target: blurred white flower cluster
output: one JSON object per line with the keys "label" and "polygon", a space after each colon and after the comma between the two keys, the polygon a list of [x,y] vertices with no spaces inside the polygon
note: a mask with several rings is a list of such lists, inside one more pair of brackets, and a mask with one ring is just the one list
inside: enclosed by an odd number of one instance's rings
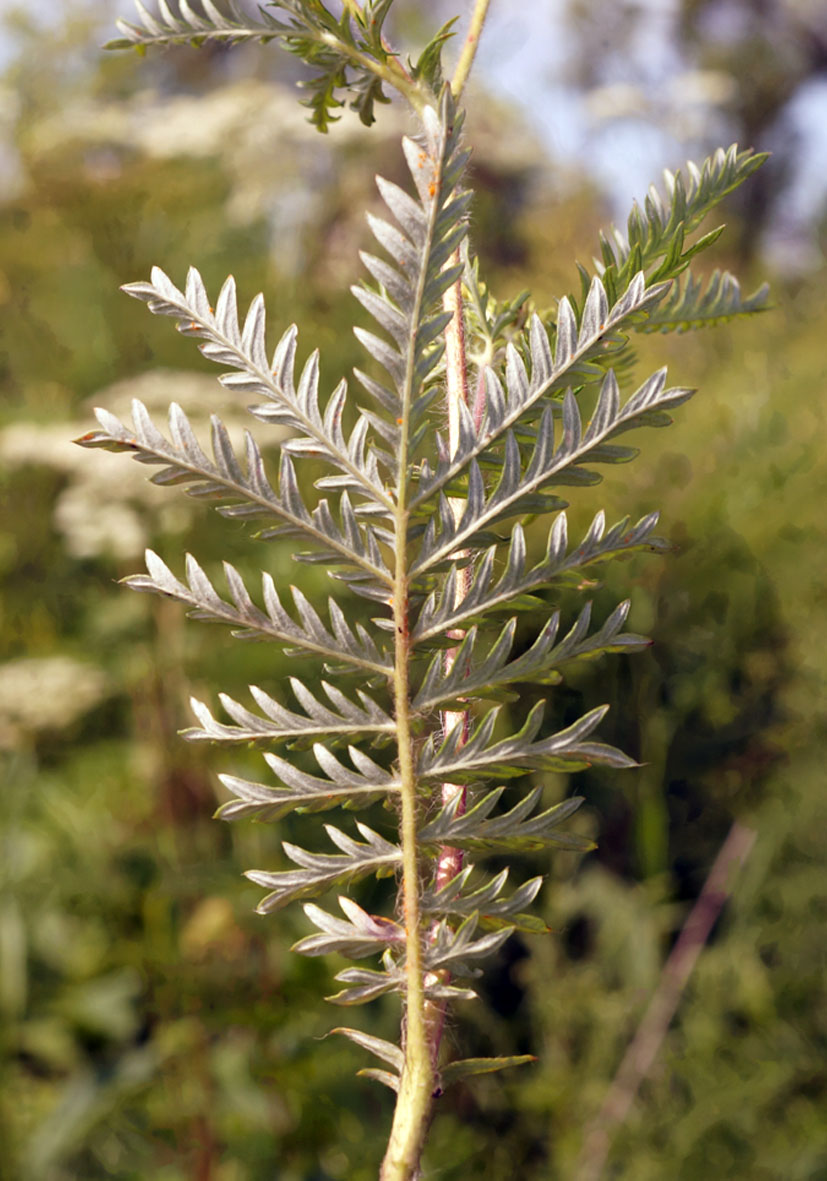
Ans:
{"label": "blurred white flower cluster", "polygon": [[[230,224],[247,225],[264,217],[271,227],[274,252],[278,240],[278,264],[281,274],[299,274],[305,261],[302,233],[322,215],[334,176],[336,156],[371,133],[354,116],[343,119],[335,137],[321,137],[308,121],[292,87],[252,79],[234,82],[206,95],[162,94],[145,90],[121,102],[88,98],[51,114],[36,125],[27,142],[34,156],[47,156],[72,144],[80,167],[105,179],[120,172],[125,152],[145,154],[149,158],[169,159],[177,157],[216,158],[221,160],[232,187],[223,211]],[[381,139],[396,139],[404,128],[404,116],[398,108],[390,108],[381,118]],[[373,128],[372,143],[378,138]]]}
{"label": "blurred white flower cluster", "polygon": [[0,664],[0,749],[12,749],[21,745],[27,736],[42,731],[63,729],[82,716],[108,696],[110,689],[108,678],[101,668],[61,655],[41,658],[24,658]]}
{"label": "blurred white flower cluster", "polygon": [[[95,427],[90,405],[90,413],[80,422],[65,422],[43,425],[31,422],[14,423],[0,432],[0,460],[9,468],[32,464],[49,466],[67,476],[67,483],[55,501],[53,521],[69,553],[77,559],[87,559],[105,555],[120,560],[130,560],[141,555],[153,532],[183,532],[190,523],[194,504],[184,495],[172,499],[149,481],[156,468],[125,462],[123,456],[99,450],[93,457],[73,444],[71,439]],[[208,375],[181,371],[155,370],[114,384],[95,396],[92,403],[104,405],[124,421],[131,421],[130,401],[137,397],[146,405],[161,430],[165,429],[167,407],[174,400],[187,412],[203,445],[209,450],[208,407],[221,409],[221,387]],[[237,448],[242,442],[242,411],[230,416],[221,415]]]}

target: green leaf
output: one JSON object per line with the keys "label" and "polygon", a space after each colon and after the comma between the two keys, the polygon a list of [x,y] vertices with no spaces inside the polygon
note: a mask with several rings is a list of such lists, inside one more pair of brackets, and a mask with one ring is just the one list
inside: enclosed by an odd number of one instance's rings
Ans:
{"label": "green leaf", "polygon": [[398,923],[380,916],[370,915],[351,899],[340,895],[339,904],[348,919],[342,920],[330,915],[311,902],[304,906],[305,914],[321,933],[308,936],[295,943],[291,950],[303,955],[314,956],[336,953],[355,959],[382,952],[389,946],[405,946],[406,932]]}
{"label": "green leaf", "polygon": [[479,1058],[458,1060],[440,1069],[440,1082],[443,1089],[472,1076],[489,1073],[512,1067],[531,1063],[537,1061],[536,1055],[519,1055],[507,1057]]}
{"label": "green leaf", "polygon": [[505,567],[496,582],[494,576],[497,547],[493,546],[472,561],[470,585],[459,580],[460,562],[453,563],[442,585],[433,590],[424,601],[413,631],[413,639],[418,643],[433,643],[459,626],[476,622],[499,610],[533,611],[544,607],[544,601],[528,592],[555,584],[579,586],[584,580],[581,571],[595,564],[643,550],[663,552],[671,547],[653,534],[659,518],[657,513],[651,513],[633,525],[626,517],[606,531],[604,513],[599,511],[580,543],[569,550],[567,517],[565,513],[558,513],[549,531],[544,559],[528,570],[526,563],[527,550],[524,529],[518,522],[512,531]]}
{"label": "green leaf", "polygon": [[[592,841],[575,833],[560,831],[560,827],[583,803],[583,797],[572,797],[535,816],[531,816],[542,795],[542,788],[535,788],[508,811],[497,815],[492,814],[506,788],[499,787],[472,801],[463,813],[459,809],[460,796],[456,796],[420,831],[419,838],[422,843],[487,852],[525,852],[554,847],[577,852],[586,852],[596,847]],[[463,883],[461,877],[445,897],[450,900],[455,889],[460,899]],[[439,908],[440,895],[426,896],[428,904]],[[484,913],[490,909],[486,899],[480,901],[480,910]]]}
{"label": "green leaf", "polygon": [[647,273],[647,284],[675,278],[684,270],[690,259],[713,244],[719,235],[720,227],[685,247],[685,241],[699,226],[704,219],[723,199],[747,180],[768,159],[768,153],[740,152],[736,144],[727,149],[719,149],[698,166],[691,162],[686,164],[686,180],[681,172],[665,172],[666,200],[653,185],[647,196],[643,210],[634,204],[625,236],[614,227],[600,236],[602,261],[601,278],[608,288],[623,290],[635,274],[642,270]]}
{"label": "green leaf", "polygon": [[237,724],[232,726],[218,722],[204,704],[191,697],[190,704],[201,725],[184,730],[182,734],[187,740],[232,743],[310,742],[323,736],[328,743],[361,734],[390,737],[396,733],[394,720],[362,690],[356,690],[362,704],[358,707],[336,688],[324,681],[320,683],[335,709],[331,709],[319,701],[301,681],[291,676],[289,682],[295,696],[305,711],[304,715],[288,710],[257,686],[250,686],[250,691],[265,716],[256,715],[225,694],[218,694],[224,709]]}
{"label": "green leaf", "polygon": [[[618,384],[611,369],[605,376],[592,418],[584,427],[575,397],[569,389],[564,398],[562,408],[547,403],[527,454],[523,456],[514,430],[505,432],[502,466],[496,484],[489,492],[475,454],[476,438],[466,448],[468,476],[467,495],[461,515],[449,511],[443,497],[424,534],[412,571],[418,577],[439,566],[459,550],[480,546],[483,532],[494,523],[535,509],[534,498],[557,483],[594,483],[599,477],[578,465],[619,458],[615,448],[605,449],[609,440],[645,423],[649,414],[684,403],[694,392],[688,388],[666,386],[666,371],[664,367],[650,376],[621,406]],[[514,364],[514,381],[522,388],[524,372],[520,373]],[[458,474],[462,462],[456,455],[451,463]],[[560,416],[559,430],[555,425],[555,409]],[[592,315],[608,314],[594,309]]]}
{"label": "green leaf", "polygon": [[591,735],[607,712],[608,706],[596,707],[566,728],[547,738],[537,739],[546,703],[540,701],[532,708],[522,728],[508,738],[490,743],[501,707],[495,707],[486,713],[465,741],[465,723],[458,723],[451,727],[441,743],[432,735],[425,745],[419,758],[418,773],[424,779],[448,782],[466,782],[476,779],[507,778],[519,776],[528,768],[561,771],[581,770],[596,764],[606,764],[620,769],[638,765],[617,749],[591,740]]}
{"label": "green leaf", "polygon": [[223,14],[210,0],[202,0],[202,12],[197,12],[186,2],[179,4],[179,15],[175,17],[167,3],[159,4],[159,13],[152,15],[140,0],[135,0],[139,23],[135,24],[118,18],[116,25],[123,36],[105,44],[104,48],[110,50],[134,48],[143,55],[148,47],[187,44],[197,48],[207,41],[216,40],[231,44],[254,41],[265,43],[277,35],[282,26],[263,10],[259,9],[260,20],[255,20],[241,10],[234,0],[227,0],[228,15]]}
{"label": "green leaf", "polygon": [[352,1006],[366,1003],[389,992],[404,990],[404,976],[398,968],[391,966],[389,970],[384,972],[358,968],[349,968],[337,974],[336,980],[349,986],[326,998],[328,1002],[344,1006]]}
{"label": "green leaf", "polygon": [[186,486],[188,495],[217,504],[219,512],[225,517],[245,520],[267,518],[279,522],[279,527],[265,532],[262,536],[299,535],[319,550],[326,561],[361,570],[380,597],[385,597],[392,578],[381,557],[373,529],[358,520],[345,490],[340,497],[340,521],[336,521],[325,499],[309,512],[303,500],[289,453],[282,455],[278,493],[267,478],[262,453],[248,431],[245,438],[246,462],[244,466],[236,457],[227,430],[217,416],[212,416],[212,462],[204,453],[183,410],[174,402],[169,410],[170,443],[156,427],[143,403],[136,399],[132,403],[133,425],[128,428],[106,410],[97,409],[95,413],[103,430],[90,432],[75,441],[82,446],[129,452],[140,463],[163,466],[163,470],[152,477],[154,484]]}
{"label": "green leaf", "polygon": [[362,842],[353,839],[339,829],[331,825],[324,826],[330,840],[341,852],[337,854],[313,853],[285,841],[282,846],[287,856],[299,869],[278,872],[248,871],[246,877],[271,891],[257,906],[258,913],[267,914],[281,909],[293,900],[317,897],[330,889],[352,884],[369,876],[381,878],[393,875],[402,863],[401,849],[365,825],[357,822],[356,827],[363,838]]}
{"label": "green leaf", "polygon": [[275,787],[226,774],[219,776],[222,783],[236,798],[221,806],[216,814],[219,819],[233,820],[243,817],[255,817],[261,820],[275,821],[294,811],[310,813],[324,811],[340,806],[350,809],[362,808],[398,794],[401,787],[399,778],[384,769],[355,747],[347,748],[356,771],[340,762],[332,752],[319,742],[313,745],[314,758],[329,777],[323,778],[305,773],[289,761],[275,754],[265,754],[264,759],[282,782],[282,786]]}
{"label": "green leaf", "polygon": [[[268,355],[265,332],[266,313],[263,295],[255,296],[240,326],[235,279],[229,277],[221,288],[213,309],[200,273],[191,266],[183,293],[158,266],[152,268],[150,281],[127,284],[122,289],[132,297],[146,302],[151,313],[176,318],[180,333],[197,339],[199,351],[208,359],[232,370],[218,378],[223,385],[244,396],[265,397],[266,403],[249,408],[257,420],[288,428],[297,436],[283,443],[282,450],[294,456],[306,455],[321,456],[340,473],[335,486],[369,500],[376,509],[390,510],[391,502],[379,472],[381,451],[369,445],[365,423],[359,421],[348,439],[343,433],[342,422],[348,389],[343,381],[336,388],[322,411],[319,398],[319,352],[312,352],[297,378],[296,369],[297,331],[294,325],[282,334],[271,359]],[[106,440],[89,439],[85,445],[106,445]],[[108,414],[104,423],[109,426],[116,421]]]}
{"label": "green leaf", "polygon": [[229,604],[219,596],[203,570],[191,554],[186,557],[187,585],[178,580],[156,553],[148,549],[146,556],[148,574],[128,577],[123,582],[134,590],[157,593],[184,603],[189,607],[189,617],[228,624],[236,629],[232,634],[243,639],[269,639],[335,662],[373,672],[387,673],[392,666],[363,628],[350,629],[335,600],[329,599],[331,629],[326,628],[316,610],[296,587],[291,589],[299,621],[295,621],[283,607],[272,577],[266,573],[262,575],[264,612],[254,604],[237,570],[228,563],[224,563],[224,570],[233,601]]}
{"label": "green leaf", "polygon": [[621,631],[631,604],[628,599],[619,605],[597,632],[587,635],[591,618],[591,604],[587,602],[572,627],[559,643],[555,643],[561,614],[557,611],[546,623],[528,650],[514,660],[508,661],[516,628],[516,616],[507,622],[487,653],[478,658],[477,649],[482,647],[476,626],[471,628],[457,648],[448,668],[441,651],[434,656],[413,702],[413,708],[425,713],[447,702],[459,703],[482,696],[496,695],[502,686],[517,682],[540,684],[556,684],[561,678],[558,669],[576,661],[596,659],[604,654],[638,650],[649,645],[650,641],[638,635]]}
{"label": "green leaf", "polygon": [[[349,7],[338,17],[319,0],[279,0],[259,8],[257,21],[244,12],[234,0],[227,0],[225,14],[210,0],[202,0],[199,12],[186,0],[180,0],[177,17],[166,2],[159,3],[159,13],[153,16],[139,0],[135,0],[139,23],[116,21],[121,37],[108,42],[106,49],[136,48],[142,54],[148,47],[188,44],[196,48],[211,40],[233,45],[252,42],[266,43],[277,38],[288,52],[299,58],[315,72],[299,85],[312,93],[304,103],[311,111],[311,122],[324,133],[350,95],[351,105],[365,124],[372,124],[374,103],[389,101],[382,88],[390,80],[412,100],[420,95],[414,86],[407,85],[404,73],[387,69],[394,56],[386,49],[381,31],[392,0],[369,0],[359,11],[355,20]],[[266,11],[266,7],[280,10],[284,19],[278,19]]]}
{"label": "green leaf", "polygon": [[677,331],[681,332],[716,325],[740,316],[756,314],[768,310],[769,288],[765,283],[748,297],[742,297],[739,282],[730,272],[715,270],[705,283],[688,273],[682,283],[676,283],[669,295],[651,314],[648,320],[637,328],[644,333]]}
{"label": "green leaf", "polygon": [[421,911],[428,914],[468,916],[478,912],[480,926],[486,929],[501,929],[507,926],[529,933],[546,933],[550,930],[542,919],[522,912],[521,908],[532,904],[544,880],[538,876],[526,882],[507,898],[499,897],[509,875],[508,869],[503,870],[493,878],[472,889],[467,889],[468,879],[475,870],[473,865],[466,864],[460,872],[439,890],[429,887],[422,896]]}
{"label": "green leaf", "polygon": [[400,1082],[399,1076],[377,1068],[363,1068],[356,1072],[358,1077],[363,1077],[372,1079],[381,1083],[393,1091],[398,1093]]}
{"label": "green leaf", "polygon": [[397,1073],[401,1072],[404,1062],[404,1053],[398,1046],[383,1039],[346,1027],[337,1027],[331,1030],[331,1034],[340,1034],[347,1038],[393,1067]]}
{"label": "green leaf", "polygon": [[287,19],[280,27],[285,48],[308,65],[315,73],[299,84],[312,95],[304,103],[311,111],[311,121],[322,133],[340,117],[335,112],[346,104],[346,95],[350,95],[350,106],[358,112],[361,121],[369,126],[374,122],[373,107],[375,103],[389,101],[382,88],[386,76],[385,67],[392,56],[385,46],[382,31],[392,0],[370,0],[355,12],[347,5],[339,18],[318,0],[279,0],[269,6],[282,10]]}
{"label": "green leaf", "polygon": [[415,63],[408,62],[413,77],[428,84],[434,93],[439,93],[443,84],[442,57],[442,50],[446,42],[454,36],[454,27],[459,19],[455,17],[445,23],[428,43],[423,50]]}

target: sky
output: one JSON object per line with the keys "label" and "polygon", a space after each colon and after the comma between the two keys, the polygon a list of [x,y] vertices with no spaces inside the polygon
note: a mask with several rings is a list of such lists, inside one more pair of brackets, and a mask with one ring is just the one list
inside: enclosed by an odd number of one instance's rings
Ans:
{"label": "sky", "polygon": [[[623,217],[634,199],[642,200],[650,183],[658,179],[664,166],[679,167],[687,150],[698,152],[697,144],[707,139],[716,109],[708,102],[720,80],[688,70],[671,30],[676,0],[639,0],[649,11],[629,74],[639,80],[641,93],[620,85],[588,98],[557,81],[564,73],[567,45],[559,33],[567,0],[535,0],[519,5],[494,1],[480,49],[478,66],[488,86],[525,108],[528,118],[557,158],[566,163],[589,158],[594,175],[609,195],[615,216]],[[802,87],[791,103],[779,135],[795,136],[801,146],[790,187],[792,196],[768,249],[789,252],[797,243],[802,255],[812,248],[813,224],[827,212],[827,73]],[[656,108],[656,119],[646,119],[646,102]],[[773,143],[740,146],[773,150]]]}

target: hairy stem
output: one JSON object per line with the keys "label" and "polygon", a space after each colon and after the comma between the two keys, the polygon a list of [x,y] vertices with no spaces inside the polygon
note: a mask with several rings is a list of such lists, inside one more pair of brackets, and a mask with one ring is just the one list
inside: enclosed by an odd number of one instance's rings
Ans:
{"label": "hairy stem", "polygon": [[[389,1144],[380,1176],[382,1181],[405,1181],[416,1178],[437,1081],[437,1068],[447,1002],[426,1000],[422,961],[422,944],[417,846],[416,779],[411,746],[408,675],[410,643],[407,603],[407,555],[405,544],[408,517],[405,475],[402,470],[406,448],[401,447],[396,516],[396,572],[394,593],[395,655],[394,691],[398,738],[402,809],[400,832],[403,857],[403,907],[407,942],[404,1044],[405,1058]],[[458,400],[468,401],[467,361],[461,279],[446,291],[442,306],[453,315],[446,329],[446,393],[449,421],[449,445],[453,453],[457,445],[459,426]],[[433,883],[438,890],[462,870],[462,850],[444,846],[439,853]],[[461,794],[459,809],[464,811],[466,787],[445,782],[441,791],[443,805]],[[469,712],[446,711],[442,716],[445,728],[460,725],[467,731]],[[407,407],[401,425],[401,439],[408,439]],[[467,593],[465,570],[458,584],[458,596]],[[447,264],[451,267],[459,262],[458,249]],[[453,661],[456,648],[446,654],[446,662]],[[460,502],[452,505],[455,512],[462,512]]]}
{"label": "hairy stem", "polygon": [[[445,1002],[427,1002],[422,964],[422,936],[419,897],[420,886],[417,835],[416,777],[411,742],[408,676],[410,652],[406,539],[408,519],[407,499],[407,441],[409,433],[409,408],[403,409],[395,526],[396,545],[394,603],[395,652],[394,692],[399,749],[402,809],[400,831],[403,859],[403,907],[407,942],[405,1015],[403,1032],[404,1062],[389,1143],[380,1174],[380,1181],[415,1181],[419,1174],[419,1167],[436,1086],[438,1061],[446,1008]],[[461,278],[444,294],[443,305],[453,316],[446,329],[446,392],[451,452],[456,449],[459,431],[459,401],[468,402],[467,360]],[[452,82],[453,94],[458,97],[466,83],[488,7],[488,0],[477,0],[463,51]],[[434,879],[437,889],[452,879],[462,868],[462,851],[447,847],[440,850]],[[444,783],[442,790],[443,804],[461,793],[460,809],[464,809],[465,786]],[[461,725],[468,730],[468,711],[443,715],[445,726]],[[465,571],[457,591],[461,596],[467,589]],[[457,250],[448,265],[457,265],[461,259]],[[445,659],[454,659],[450,651]]]}
{"label": "hairy stem", "polygon": [[[294,13],[294,18],[301,23],[302,35],[339,51],[354,64],[372,73],[382,81],[397,90],[417,114],[421,115],[423,107],[434,100],[427,87],[412,79],[395,55],[391,54],[386,62],[379,61],[369,53],[364,52],[327,29],[319,29],[311,17],[301,17]],[[354,0],[345,0],[344,7],[357,24],[362,23],[363,11]],[[387,43],[382,37],[383,48],[390,53]]]}
{"label": "hairy stem", "polygon": [[452,92],[455,98],[459,98],[465,86],[476,55],[478,44],[489,6],[490,0],[476,0],[465,41],[451,83]]}
{"label": "hairy stem", "polygon": [[[448,416],[449,450],[454,455],[459,442],[459,402],[468,402],[469,395],[462,283],[459,278],[446,292],[443,298],[443,308],[453,316],[446,329],[446,396]],[[445,1001],[431,1001],[426,1004],[429,1049],[433,1066],[437,1068],[447,1005]],[[439,851],[433,884],[436,891],[444,887],[462,870],[463,850],[444,845]],[[445,806],[458,798],[457,814],[465,812],[467,789],[464,785],[445,782],[441,789],[441,804]],[[469,729],[469,712],[463,711],[443,711],[442,722],[445,734],[459,725],[462,729],[462,742],[467,740]],[[470,586],[470,569],[461,570],[457,583],[457,602],[464,597]],[[447,651],[445,657],[446,670],[450,670],[456,656],[457,646]],[[457,521],[462,514],[463,501],[449,500]],[[461,261],[458,249],[449,261],[450,267]],[[457,630],[451,637],[460,642],[464,634]],[[447,972],[442,982],[447,983]],[[436,926],[430,934],[435,936]]]}
{"label": "hairy stem", "polygon": [[[402,77],[409,85],[414,86],[414,81],[410,73],[404,66],[392,48],[386,37],[382,34],[380,39],[383,48],[393,60],[391,64],[394,74]],[[343,0],[343,8],[359,22],[364,16],[363,7],[355,0]]]}
{"label": "hairy stem", "polygon": [[429,1044],[426,1010],[420,894],[417,812],[418,808],[416,767],[412,745],[410,710],[409,663],[411,655],[408,597],[408,443],[410,435],[410,365],[407,396],[403,400],[394,515],[394,573],[393,610],[395,654],[393,685],[401,791],[400,841],[402,852],[402,904],[406,942],[406,984],[403,1021],[404,1060],[390,1138],[380,1173],[380,1181],[412,1181],[417,1177],[429,1121],[436,1079]]}
{"label": "hairy stem", "polygon": [[403,1039],[405,1059],[389,1142],[380,1176],[382,1181],[409,1181],[416,1177],[429,1121],[435,1080],[428,1040],[424,983],[419,895],[420,890],[417,833],[417,787],[410,728],[408,668],[410,654],[405,553],[407,515],[403,489],[397,524],[397,572],[394,601],[395,651],[394,689],[401,785],[401,810],[400,831],[403,865],[402,902],[406,935],[406,985]]}

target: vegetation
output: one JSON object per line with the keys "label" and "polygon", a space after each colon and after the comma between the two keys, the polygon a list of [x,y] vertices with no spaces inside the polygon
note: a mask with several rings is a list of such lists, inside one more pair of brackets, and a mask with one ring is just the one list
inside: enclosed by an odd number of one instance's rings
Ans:
{"label": "vegetation", "polygon": [[[505,950],[486,994],[491,1006],[455,1036],[472,1056],[537,1054],[540,1060],[502,1090],[481,1079],[439,1102],[449,1113],[435,1124],[432,1158],[446,1174],[460,1176],[472,1166],[499,1177],[516,1162],[538,1176],[573,1168],[583,1100],[595,1111],[630,1030],[627,1014],[656,978],[665,939],[681,923],[674,902],[694,895],[734,810],[765,811],[758,841],[727,937],[710,950],[697,978],[699,1025],[686,1016],[676,1036],[706,1051],[670,1064],[671,1089],[643,1095],[651,1124],[624,1130],[617,1158],[632,1175],[662,1175],[664,1143],[687,1177],[716,1161],[772,1176],[786,1175],[790,1129],[812,1149],[795,1166],[813,1177],[822,1163],[814,1104],[818,1067],[803,1043],[784,1046],[784,1030],[816,988],[815,965],[797,974],[798,992],[759,984],[785,958],[783,910],[770,926],[782,944],[765,965],[753,931],[766,935],[765,909],[783,878],[794,910],[817,893],[805,870],[819,805],[803,779],[786,827],[777,814],[783,794],[765,784],[783,744],[794,745],[803,767],[809,742],[802,665],[792,649],[796,606],[807,600],[800,586],[783,584],[774,595],[754,553],[777,571],[772,550],[787,545],[785,504],[777,503],[778,525],[755,516],[756,484],[733,477],[764,450],[770,416],[728,415],[723,391],[719,416],[704,415],[697,481],[687,482],[687,462],[664,448],[648,473],[632,466],[598,490],[642,514],[656,497],[683,523],[682,556],[603,568],[594,611],[607,617],[635,571],[638,629],[657,633],[657,649],[618,664],[620,717],[607,737],[649,765],[622,804],[605,777],[578,771],[582,794],[602,807],[602,861],[590,859],[571,884],[573,854],[560,854],[540,913],[565,939],[529,933],[506,947],[532,947],[529,962]],[[116,647],[133,655],[110,662],[139,705],[133,772],[125,782],[126,701],[116,693],[89,723],[58,717],[51,730],[19,719],[12,741],[20,780],[37,775],[37,790],[15,822],[15,846],[30,852],[14,886],[21,921],[6,923],[6,947],[31,930],[34,994],[18,988],[10,1049],[33,1102],[14,1117],[13,1166],[36,1175],[271,1175],[277,1161],[280,1176],[372,1176],[378,1162],[362,1160],[356,1104],[377,1102],[342,1083],[342,1055],[329,1043],[307,1046],[306,1035],[324,1028],[299,1000],[327,975],[314,960],[290,962],[277,935],[240,919],[244,899],[232,884],[235,865],[274,856],[263,830],[232,828],[232,847],[203,822],[210,803],[199,750],[181,750],[173,736],[187,667],[202,698],[216,679],[253,676],[275,694],[296,665],[264,648],[198,647],[161,602],[156,644],[133,606],[100,617],[102,561],[88,552],[58,559],[83,580],[76,593],[83,609],[62,645],[77,656]],[[206,562],[220,545],[199,518],[161,520],[128,489],[121,489],[171,566],[183,528]],[[710,371],[737,408],[743,361],[707,344],[703,358],[679,341],[687,366]],[[563,724],[596,700],[592,669],[571,667],[552,697]],[[778,1047],[766,1097],[745,1110],[732,1083],[766,1044]],[[62,852],[60,893],[43,899],[40,866],[20,833],[40,833],[41,856],[49,858],[55,831]],[[44,529],[49,502],[76,474],[41,467]],[[315,818],[289,817],[278,826],[291,843],[314,840]],[[526,528],[528,569],[541,562],[548,530],[540,522]],[[593,490],[582,488],[571,511],[583,533],[596,508]],[[569,794],[569,770],[544,777],[546,806]],[[815,446],[811,427],[775,445],[801,457]],[[304,591],[314,601],[324,592],[324,573],[311,565],[301,574]],[[766,1162],[755,1161],[746,1117],[767,1130]],[[237,783],[241,764],[257,775],[254,756],[235,749],[223,763]],[[570,612],[582,591],[563,584],[546,601]],[[483,1149],[477,1129],[500,1121],[512,1134]],[[203,268],[213,275],[232,252],[232,228]],[[393,1039],[394,1008],[381,1004],[372,1032]],[[516,653],[532,651],[530,615],[517,621]],[[733,1076],[717,1079],[723,1030],[728,1032]],[[240,536],[231,534],[232,560],[247,576],[251,564]],[[289,937],[306,936],[305,921],[286,912],[279,924]],[[365,883],[359,901],[372,912],[382,906],[382,890]],[[28,650],[44,654],[54,643],[54,623],[36,644],[29,622]],[[270,541],[267,562],[283,578],[287,551]],[[502,711],[515,733],[526,708],[518,700]],[[299,495],[307,499],[320,472],[312,459]],[[781,1118],[775,1105],[780,1093],[802,1096]],[[375,808],[370,822],[390,837],[393,823]],[[59,1080],[65,1080],[64,1107],[47,1112]],[[84,883],[107,878],[121,885],[92,894]],[[528,856],[529,873],[547,873],[547,858]],[[795,328],[806,339],[818,298]],[[769,391],[770,374],[754,360],[758,388]],[[784,721],[783,701],[800,703],[798,719]],[[180,962],[191,964],[191,983],[174,979]],[[792,475],[780,475],[776,497],[788,496]],[[96,241],[103,223],[83,210]],[[619,891],[620,874],[645,885]],[[596,384],[583,381],[578,397],[586,403]],[[595,819],[569,835],[589,839]],[[390,767],[393,748],[370,755]],[[757,349],[769,319],[747,340]],[[22,582],[17,615],[28,619]],[[720,1129],[722,1094],[732,1099]],[[654,343],[641,338],[642,365]],[[56,616],[47,599],[45,633]],[[600,664],[603,697],[610,665]],[[37,554],[37,537],[18,539]],[[78,894],[92,914],[77,913]],[[467,271],[466,300],[476,281]],[[582,317],[579,290],[571,304]]]}

